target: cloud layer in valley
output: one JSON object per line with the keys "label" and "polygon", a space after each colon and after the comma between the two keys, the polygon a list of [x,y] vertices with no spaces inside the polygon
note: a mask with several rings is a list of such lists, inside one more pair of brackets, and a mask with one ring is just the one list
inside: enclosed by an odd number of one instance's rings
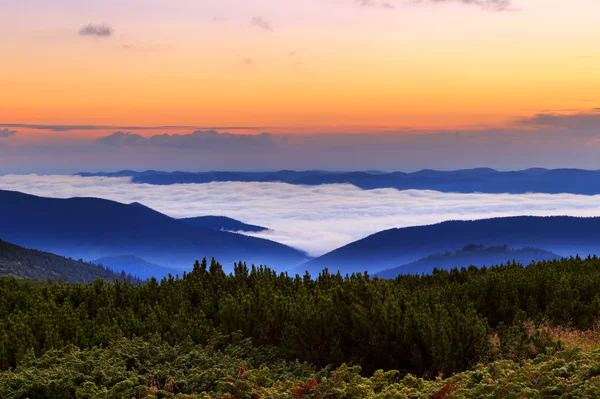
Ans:
{"label": "cloud layer in valley", "polygon": [[391,228],[435,223],[447,220],[483,218],[522,215],[539,215],[600,216],[600,196],[582,196],[567,194],[552,195],[542,194],[513,195],[503,194],[449,194],[430,191],[385,189],[365,191],[350,185],[298,186],[281,183],[220,183],[159,186],[132,184],[128,178],[87,178],[74,176],[0,175],[0,189],[19,191],[37,195],[62,198],[81,196],[105,198],[125,203],[139,202],[173,217],[188,217],[208,215],[228,216],[249,223],[268,227],[273,230],[252,235],[277,241],[306,251],[314,257],[379,231]]}

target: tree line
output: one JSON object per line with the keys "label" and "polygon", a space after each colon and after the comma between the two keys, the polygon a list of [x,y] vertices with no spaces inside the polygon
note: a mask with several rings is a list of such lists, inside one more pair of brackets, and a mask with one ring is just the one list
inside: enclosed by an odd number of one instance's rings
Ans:
{"label": "tree line", "polygon": [[[237,263],[232,274],[226,274],[218,262],[197,261],[191,272],[138,284],[116,281],[112,284],[100,279],[90,284],[34,283],[12,278],[0,279],[0,369],[14,368],[30,355],[40,356],[48,351],[72,345],[82,349],[108,345],[120,338],[147,337],[157,335],[170,346],[189,341],[195,344],[207,344],[216,336],[230,337],[235,333],[250,340],[255,347],[275,347],[283,359],[304,361],[317,367],[345,364],[360,365],[367,376],[380,369],[433,377],[440,372],[448,374],[467,369],[494,351],[494,345],[499,345],[501,350],[514,351],[516,345],[525,353],[533,346],[545,346],[540,337],[525,334],[521,326],[523,321],[546,322],[585,330],[594,327],[600,313],[600,260],[596,257],[576,258],[534,263],[526,267],[516,263],[488,268],[465,268],[448,271],[436,270],[430,275],[417,276],[405,275],[393,280],[374,278],[361,273],[344,276],[323,271],[319,276],[279,274],[268,268]],[[499,344],[489,339],[493,331],[498,338]]]}

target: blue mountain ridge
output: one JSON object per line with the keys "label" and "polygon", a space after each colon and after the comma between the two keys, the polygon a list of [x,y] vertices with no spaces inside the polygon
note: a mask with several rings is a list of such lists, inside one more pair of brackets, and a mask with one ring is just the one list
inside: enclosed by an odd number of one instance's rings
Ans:
{"label": "blue mountain ridge", "polygon": [[521,216],[468,221],[449,221],[438,224],[385,230],[349,244],[309,261],[291,272],[301,274],[307,271],[314,276],[326,267],[333,272],[340,270],[344,273],[362,272],[367,271],[372,274],[386,269],[395,268],[433,254],[456,251],[467,245],[475,243],[487,246],[501,246],[506,245],[512,248],[542,248],[564,257],[580,255],[600,254],[600,218],[584,218],[560,216],[546,217]]}
{"label": "blue mountain ridge", "polygon": [[279,270],[285,270],[300,264],[308,258],[305,253],[282,244],[267,240],[219,230],[192,226],[183,221],[172,218],[139,204],[123,204],[103,199],[89,198],[56,199],[39,197],[16,192],[0,190],[0,237],[15,244],[71,257],[77,259],[94,260],[105,257],[129,255],[136,256],[158,265],[165,265],[180,270],[189,270],[197,259],[216,257],[227,269],[231,269],[233,262],[242,260],[249,263],[268,265]]}
{"label": "blue mountain ridge", "polygon": [[106,267],[112,270],[125,270],[126,272],[143,279],[148,279],[152,277],[160,278],[170,274],[175,275],[182,271],[154,264],[136,256],[130,255],[122,255],[120,256],[109,256],[94,260],[92,263]]}
{"label": "blue mountain ridge", "polygon": [[302,171],[240,172],[216,171],[195,173],[178,171],[174,172],[151,171],[139,172],[132,171],[88,173],[79,173],[80,176],[126,176],[132,178],[132,182],[159,185],[219,182],[281,182],[298,185],[351,184],[363,189],[395,188],[401,190],[415,189],[462,193],[510,193],[514,194],[533,193],[568,193],[586,195],[600,195],[600,171],[575,169],[553,169],[534,168],[517,171],[499,171],[489,168],[477,168],[473,169],[450,171],[423,170],[412,173],[368,171],[362,172]]}
{"label": "blue mountain ridge", "polygon": [[546,261],[560,259],[560,256],[552,252],[536,248],[527,248],[513,249],[506,246],[489,246],[470,244],[457,251],[434,254],[429,256],[399,267],[386,270],[376,273],[376,277],[387,278],[395,278],[399,275],[413,274],[417,275],[426,274],[431,274],[434,269],[443,270],[448,270],[456,268],[475,266],[475,267],[494,266],[515,262],[528,265],[532,262]]}

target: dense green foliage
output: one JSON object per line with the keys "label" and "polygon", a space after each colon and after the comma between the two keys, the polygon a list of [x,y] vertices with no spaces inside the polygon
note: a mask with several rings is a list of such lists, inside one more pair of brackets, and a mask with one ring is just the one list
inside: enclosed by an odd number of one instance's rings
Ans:
{"label": "dense green foliage", "polygon": [[43,280],[49,279],[58,281],[90,283],[100,278],[110,281],[117,279],[126,279],[132,282],[139,282],[135,277],[128,276],[123,273],[117,273],[103,266],[81,261],[78,261],[41,251],[23,248],[0,240],[0,276],[11,276],[21,278],[25,278]]}
{"label": "dense green foliage", "polygon": [[222,337],[218,336],[207,346],[194,345],[189,339],[172,347],[154,336],[147,341],[137,338],[132,340],[120,339],[107,347],[82,350],[72,346],[50,351],[38,358],[29,353],[15,370],[0,373],[0,397],[7,399],[131,399],[177,398],[181,399],[382,399],[555,398],[600,398],[600,351],[597,346],[592,349],[571,349],[541,354],[534,359],[521,362],[502,360],[478,365],[470,371],[456,374],[446,379],[441,375],[434,379],[423,379],[393,371],[377,371],[370,377],[361,376],[360,367],[343,365],[336,369],[325,368],[319,371],[305,364],[278,360],[278,350],[266,347],[254,348],[248,340],[239,341],[235,336],[232,344],[225,345]]}
{"label": "dense green foliage", "polygon": [[[402,276],[395,280],[374,279],[360,274],[345,277],[323,273],[318,278],[278,275],[269,269],[236,265],[234,274],[226,275],[217,262],[196,264],[193,271],[179,278],[172,277],[139,285],[118,282],[111,284],[98,280],[88,285],[59,283],[44,285],[22,284],[15,280],[0,280],[0,369],[18,366],[30,350],[36,355],[71,344],[81,348],[106,345],[121,337],[145,337],[156,333],[172,346],[189,339],[196,344],[207,344],[216,333],[227,335],[238,332],[258,346],[275,346],[285,359],[306,361],[318,367],[346,364],[360,364],[366,374],[382,369],[427,376],[464,370],[486,357],[491,352],[489,336],[492,330],[502,331],[525,320],[549,320],[556,324],[569,324],[582,330],[593,327],[600,312],[600,260],[593,258],[535,263],[526,268],[517,264],[480,270],[476,268],[436,272],[430,276]],[[522,335],[508,340],[536,346],[535,342],[523,341]]]}

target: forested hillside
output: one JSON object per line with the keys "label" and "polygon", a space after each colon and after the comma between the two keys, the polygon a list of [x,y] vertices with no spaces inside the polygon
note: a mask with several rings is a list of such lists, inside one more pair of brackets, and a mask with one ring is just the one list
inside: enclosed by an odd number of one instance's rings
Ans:
{"label": "forested hillside", "polygon": [[[599,341],[593,331],[600,315],[600,259],[594,258],[539,262],[525,267],[517,263],[501,267],[439,271],[427,276],[401,276],[392,281],[359,274],[344,277],[323,272],[320,276],[289,276],[266,269],[236,265],[234,274],[227,275],[216,261],[197,263],[190,273],[140,285],[99,280],[91,284],[30,284],[14,279],[0,279],[0,370],[11,370],[0,373],[0,396],[10,398],[131,398],[175,397],[182,398],[397,398],[499,397],[500,392],[530,392],[545,393],[577,395],[599,391]],[[580,341],[576,348],[566,348],[564,338]]]}
{"label": "forested hillside", "polygon": [[30,249],[26,249],[0,240],[0,276],[9,276],[32,279],[44,280],[48,279],[53,280],[69,282],[94,282],[98,277],[112,282],[116,279],[127,279],[132,282],[140,282],[138,279],[130,275],[115,272],[110,269],[91,263],[69,259],[49,253]]}
{"label": "forested hillside", "polygon": [[464,267],[475,266],[479,267],[506,264],[514,261],[526,264],[532,262],[559,259],[560,256],[549,251],[536,248],[531,248],[511,249],[507,245],[501,246],[490,246],[471,244],[458,251],[446,252],[432,255],[411,263],[399,267],[377,272],[375,276],[386,278],[395,278],[401,274],[429,274],[435,269],[451,269],[457,267]]}
{"label": "forested hillside", "polygon": [[249,268],[242,264],[236,265],[234,274],[227,276],[217,262],[196,264],[193,271],[179,278],[165,278],[160,283],[154,279],[140,286],[118,282],[111,284],[98,280],[88,285],[55,284],[39,286],[24,285],[16,281],[4,280],[0,282],[0,337],[4,337],[0,351],[0,368],[15,367],[31,347],[38,355],[49,349],[71,344],[84,348],[107,343],[116,338],[159,334],[170,344],[181,342],[189,337],[196,343],[207,343],[215,333],[230,334],[239,331],[256,345],[276,345],[289,360],[301,359],[318,366],[348,362],[360,363],[368,374],[379,368],[396,369],[421,375],[440,372],[450,373],[465,369],[489,351],[488,336],[493,329],[527,320],[538,321],[549,319],[555,324],[587,329],[594,327],[600,312],[600,259],[590,258],[536,263],[526,268],[518,264],[491,268],[441,271],[425,277],[401,276],[395,280],[375,279],[359,274],[346,277],[324,273],[314,280],[306,276],[289,277],[264,268]]}

